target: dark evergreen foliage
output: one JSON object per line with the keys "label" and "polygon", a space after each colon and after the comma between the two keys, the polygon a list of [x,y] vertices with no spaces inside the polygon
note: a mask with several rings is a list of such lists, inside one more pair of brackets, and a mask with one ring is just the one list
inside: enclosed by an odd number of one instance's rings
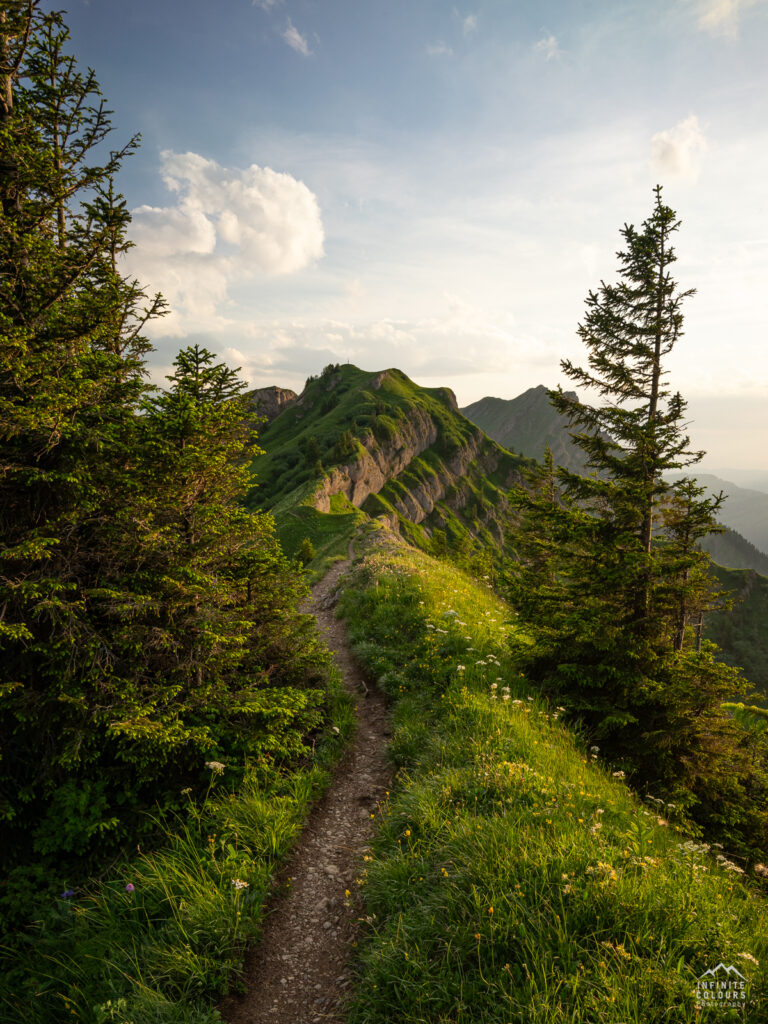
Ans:
{"label": "dark evergreen foliage", "polygon": [[0,121],[0,555],[0,799],[2,892],[0,911],[18,917],[34,889],[63,888],[101,868],[127,843],[134,847],[148,821],[140,812],[179,803],[181,788],[204,785],[206,758],[224,762],[234,781],[245,762],[271,764],[303,752],[303,740],[319,721],[323,656],[309,621],[295,609],[306,588],[277,545],[271,516],[242,508],[254,446],[238,375],[198,346],[180,352],[168,391],[156,391],[145,382],[146,322],[165,310],[161,297],[150,298],[119,269],[130,217],[112,179],[137,140],[107,154],[110,121],[92,72],[82,76],[65,50],[68,35],[60,17],[17,2],[0,21],[0,72],[5,100]]}
{"label": "dark evergreen foliage", "polygon": [[744,691],[737,671],[718,662],[716,649],[701,639],[701,617],[718,603],[717,589],[708,571],[709,557],[698,548],[699,540],[714,530],[722,496],[708,499],[688,477],[670,485],[661,474],[696,463],[703,453],[691,451],[685,429],[685,400],[668,387],[665,359],[682,335],[682,304],[691,291],[681,291],[669,272],[676,258],[671,241],[680,224],[656,188],[653,212],[639,230],[627,224],[622,231],[626,249],[619,253],[620,281],[588,294],[586,315],[578,332],[588,349],[587,369],[563,361],[563,371],[588,394],[597,394],[604,403],[593,405],[561,390],[551,393],[552,404],[571,421],[573,442],[584,452],[591,474],[582,476],[561,468],[555,474],[550,457],[527,491],[516,492],[521,514],[518,564],[510,567],[508,586],[533,642],[518,649],[528,672],[584,722],[607,756],[634,772],[635,781],[664,788],[678,803],[696,805],[699,818],[730,830],[733,839],[765,845],[764,822],[759,839],[725,818],[728,801],[746,803],[744,785],[754,785],[743,738],[721,705],[726,698]]}

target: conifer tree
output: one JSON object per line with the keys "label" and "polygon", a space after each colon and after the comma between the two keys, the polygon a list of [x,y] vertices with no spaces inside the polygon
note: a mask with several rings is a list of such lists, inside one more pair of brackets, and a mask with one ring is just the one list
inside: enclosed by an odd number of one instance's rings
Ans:
{"label": "conifer tree", "polygon": [[[621,760],[641,781],[667,787],[682,802],[717,803],[718,778],[727,771],[736,786],[745,763],[739,742],[720,702],[743,686],[736,671],[718,662],[712,645],[701,642],[701,615],[717,603],[716,586],[707,572],[708,557],[697,548],[698,539],[717,528],[716,518],[723,496],[705,500],[702,489],[686,478],[672,486],[663,474],[695,464],[704,453],[692,451],[686,431],[684,398],[668,386],[665,360],[682,335],[682,304],[693,291],[682,291],[670,273],[676,257],[671,241],[680,224],[656,188],[653,212],[639,229],[625,224],[617,285],[605,284],[587,296],[586,315],[577,332],[587,347],[586,369],[564,360],[563,372],[581,387],[584,399],[550,391],[552,405],[571,422],[573,439],[586,455],[590,476],[558,469],[558,495],[553,487],[552,471],[526,496],[518,496],[524,539],[515,592],[519,613],[534,644],[519,643],[517,651],[531,676],[553,692],[585,723],[607,756]],[[586,397],[597,394],[603,404],[590,404]]]}
{"label": "conifer tree", "polygon": [[138,283],[120,272],[130,217],[113,177],[138,140],[108,152],[110,119],[92,72],[82,76],[66,50],[68,33],[60,14],[41,12],[35,0],[15,0],[0,12],[0,628],[0,820],[2,824],[0,916],[23,914],[27,894],[85,876],[149,826],[141,811],[178,803],[180,787],[203,784],[205,759],[218,757],[234,769],[249,760],[269,764],[303,751],[303,739],[318,721],[323,658],[308,619],[295,609],[305,587],[279,549],[271,517],[245,512],[241,501],[254,448],[236,374],[198,346],[180,353],[168,392],[156,392],[146,384],[144,326],[165,309],[161,297],[147,300]]}

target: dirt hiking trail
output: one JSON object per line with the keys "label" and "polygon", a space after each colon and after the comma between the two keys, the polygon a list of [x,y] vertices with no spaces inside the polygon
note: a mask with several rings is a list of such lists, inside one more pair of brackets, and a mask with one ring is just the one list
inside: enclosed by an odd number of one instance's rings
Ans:
{"label": "dirt hiking trail", "polygon": [[345,688],[355,697],[357,726],[351,746],[338,765],[327,793],[314,809],[297,844],[278,878],[285,896],[275,898],[266,919],[261,943],[246,952],[243,977],[247,990],[243,996],[227,998],[218,1006],[225,1023],[237,1024],[343,1024],[345,995],[352,978],[353,941],[360,933],[362,911],[355,882],[363,866],[363,857],[376,827],[375,812],[390,783],[393,774],[385,751],[391,727],[383,696],[365,680],[348,647],[344,625],[333,616],[337,589],[352,560],[353,546],[351,542],[348,559],[335,564],[315,587],[306,610],[312,612],[343,676]]}

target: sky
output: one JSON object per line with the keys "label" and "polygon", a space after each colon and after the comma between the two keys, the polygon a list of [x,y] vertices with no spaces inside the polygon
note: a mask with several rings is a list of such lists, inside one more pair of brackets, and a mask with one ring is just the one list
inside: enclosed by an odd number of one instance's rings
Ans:
{"label": "sky", "polygon": [[704,468],[768,469],[768,316],[764,299],[768,277],[768,0],[401,0],[69,0],[70,45],[82,64],[93,66],[113,113],[116,143],[140,131],[143,145],[125,164],[118,183],[133,213],[129,272],[166,296],[172,313],[151,327],[153,377],[161,382],[179,348],[200,342],[241,370],[253,388],[274,384],[300,391],[306,378],[330,362],[350,361],[370,371],[397,366],[423,386],[450,386],[463,406],[487,395],[511,399],[532,386],[566,384],[559,361],[586,362],[576,331],[589,290],[616,279],[621,227],[649,217],[657,182],[682,221],[676,240],[678,282],[697,291],[685,304],[685,332],[668,361],[669,384],[688,398],[693,446],[708,450]]}

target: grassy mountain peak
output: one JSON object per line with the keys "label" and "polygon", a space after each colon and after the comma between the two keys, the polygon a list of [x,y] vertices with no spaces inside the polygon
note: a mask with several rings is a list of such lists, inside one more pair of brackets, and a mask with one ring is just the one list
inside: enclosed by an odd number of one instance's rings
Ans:
{"label": "grassy mountain peak", "polygon": [[[504,523],[508,513],[507,489],[519,482],[525,460],[505,450],[459,412],[454,394],[449,388],[424,388],[414,383],[401,370],[364,371],[350,364],[329,365],[318,377],[310,377],[302,394],[269,423],[259,439],[266,452],[254,464],[257,485],[249,500],[274,512],[283,543],[292,554],[306,537],[316,547],[341,540],[361,519],[383,517],[406,538],[420,548],[469,548],[476,541],[496,550],[503,544]],[[320,517],[335,516],[333,523]]]}

